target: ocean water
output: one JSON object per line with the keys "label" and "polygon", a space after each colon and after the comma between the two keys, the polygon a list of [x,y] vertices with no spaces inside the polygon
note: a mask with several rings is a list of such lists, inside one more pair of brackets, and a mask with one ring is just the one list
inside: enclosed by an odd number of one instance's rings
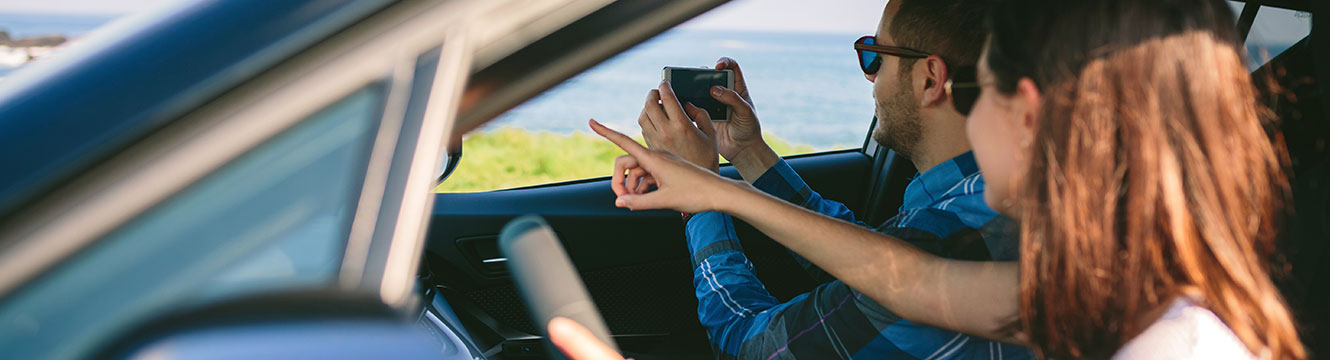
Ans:
{"label": "ocean water", "polygon": [[647,92],[661,83],[661,68],[667,66],[713,66],[718,58],[726,56],[736,59],[741,66],[763,130],[787,141],[809,145],[818,150],[859,147],[867,135],[874,109],[870,83],[864,77],[855,59],[852,44],[861,34],[774,33],[676,29],[662,34],[587,71],[500,116],[479,131],[507,126],[549,131],[557,133],[590,132],[586,124],[587,118],[594,118],[619,130],[634,134],[641,130],[637,123]]}

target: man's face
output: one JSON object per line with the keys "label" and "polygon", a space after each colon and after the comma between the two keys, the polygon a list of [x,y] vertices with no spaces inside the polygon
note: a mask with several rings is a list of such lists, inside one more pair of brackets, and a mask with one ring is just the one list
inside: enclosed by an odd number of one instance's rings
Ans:
{"label": "man's face", "polygon": [[[877,73],[865,75],[867,79],[873,83],[873,94],[876,105],[875,113],[878,119],[877,125],[872,134],[874,141],[908,158],[912,155],[922,132],[919,107],[912,88],[912,71],[901,71],[901,61],[914,61],[894,56],[882,54],[882,63]],[[893,2],[888,4],[876,37],[878,43],[886,45],[897,45],[888,30],[898,2]]]}

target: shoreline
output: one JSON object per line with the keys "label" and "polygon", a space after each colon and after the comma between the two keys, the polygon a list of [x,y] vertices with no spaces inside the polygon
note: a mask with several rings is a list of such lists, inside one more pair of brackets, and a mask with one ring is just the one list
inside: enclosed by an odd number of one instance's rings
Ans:
{"label": "shoreline", "polygon": [[[62,35],[50,35],[15,38],[11,37],[8,31],[0,28],[0,69],[4,69],[6,73],[11,72],[31,62],[47,56],[55,51],[60,47],[68,43],[70,39]],[[4,78],[6,74],[0,73],[0,79]]]}

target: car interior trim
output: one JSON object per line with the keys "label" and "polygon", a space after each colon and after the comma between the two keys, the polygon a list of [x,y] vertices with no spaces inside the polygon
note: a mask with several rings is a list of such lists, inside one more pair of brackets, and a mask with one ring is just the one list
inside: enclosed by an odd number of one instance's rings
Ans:
{"label": "car interior trim", "polygon": [[1241,10],[1237,20],[1236,28],[1241,41],[1245,43],[1253,25],[1257,14],[1262,5],[1260,0],[1246,2]]}
{"label": "car interior trim", "polygon": [[345,287],[354,288],[363,277],[375,223],[379,216],[384,195],[387,190],[387,178],[392,166],[393,153],[405,120],[407,104],[411,96],[415,62],[401,62],[394,68],[391,85],[379,129],[372,147],[367,173],[362,184],[361,193],[348,235],[348,239],[339,277],[340,283]]}
{"label": "car interior trim", "polygon": [[412,293],[413,280],[418,269],[425,243],[425,233],[434,198],[431,194],[440,164],[439,160],[446,146],[445,141],[456,117],[457,104],[460,100],[462,87],[470,68],[470,43],[461,29],[457,35],[444,42],[431,90],[413,160],[408,171],[405,194],[415,196],[403,196],[387,256],[380,293],[385,302],[392,304],[403,304]]}

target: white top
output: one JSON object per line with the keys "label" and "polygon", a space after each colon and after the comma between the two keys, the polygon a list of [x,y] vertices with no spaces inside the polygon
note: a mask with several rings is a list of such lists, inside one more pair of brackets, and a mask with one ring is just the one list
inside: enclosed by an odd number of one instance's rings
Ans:
{"label": "white top", "polygon": [[1140,359],[1257,359],[1236,336],[1214,313],[1184,297],[1180,297],[1173,302],[1164,314],[1143,332],[1129,341],[1114,354],[1113,360]]}

